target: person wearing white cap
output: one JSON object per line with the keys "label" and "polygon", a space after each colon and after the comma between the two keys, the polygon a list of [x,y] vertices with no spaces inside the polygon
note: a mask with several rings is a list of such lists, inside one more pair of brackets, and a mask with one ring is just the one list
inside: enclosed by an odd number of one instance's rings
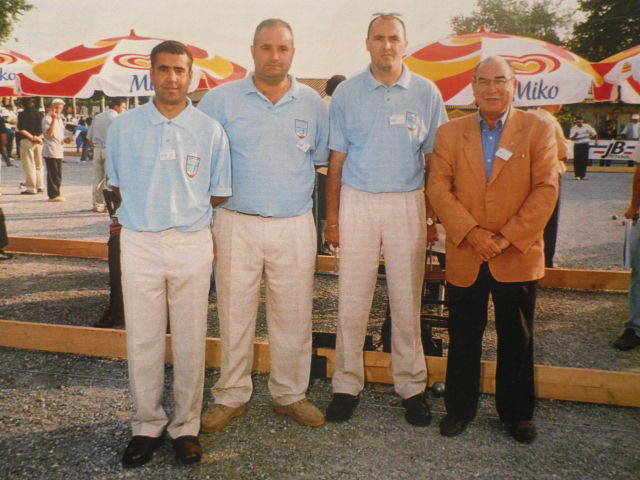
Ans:
{"label": "person wearing white cap", "polygon": [[42,119],[42,130],[44,134],[44,141],[42,153],[47,167],[47,194],[50,202],[61,202],[65,200],[60,191],[62,178],[62,162],[64,155],[64,134],[65,130],[64,117],[62,113],[65,103],[62,99],[56,98],[51,103],[51,111]]}
{"label": "person wearing white cap", "polygon": [[[620,133],[621,137],[626,140],[631,140],[636,141],[640,140],[640,114],[631,114],[631,123],[625,125]],[[633,166],[635,162],[633,161],[628,161],[629,166]]]}

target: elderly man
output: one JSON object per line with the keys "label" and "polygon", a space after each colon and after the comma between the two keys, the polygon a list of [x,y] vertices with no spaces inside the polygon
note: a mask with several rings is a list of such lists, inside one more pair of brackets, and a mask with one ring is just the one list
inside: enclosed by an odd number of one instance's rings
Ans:
{"label": "elderly man", "polygon": [[447,119],[441,95],[433,83],[410,72],[402,63],[407,43],[404,23],[397,15],[377,15],[369,24],[366,43],[372,62],[363,72],[340,84],[333,95],[330,118],[330,145],[331,153],[327,184],[327,223],[324,239],[334,247],[340,247],[339,303],[335,369],[333,379],[333,397],[327,409],[327,420],[341,423],[352,417],[364,384],[363,345],[378,271],[380,252],[384,255],[392,321],[392,366],[395,390],[402,397],[406,420],[412,425],[427,426],[432,418],[425,397],[427,374],[420,332],[421,297],[427,238],[427,224],[434,227],[432,218],[427,218],[424,192],[425,156],[431,153],[437,127]]}
{"label": "elderly man", "polygon": [[317,93],[296,81],[288,72],[295,52],[291,26],[280,19],[267,19],[257,26],[251,48],[255,70],[246,79],[219,87],[207,93],[199,105],[200,109],[220,122],[229,136],[233,177],[233,195],[223,207],[216,209],[213,226],[216,257],[215,275],[217,290],[222,352],[220,379],[212,390],[215,402],[202,416],[202,432],[213,432],[224,428],[230,420],[246,413],[252,392],[253,345],[261,279],[265,277],[271,368],[269,387],[276,413],[290,416],[302,425],[317,426],[324,424],[324,416],[305,396],[309,381],[311,354],[311,311],[316,252],[316,234],[311,208],[316,166],[326,164],[327,155],[328,121],[326,107]]}
{"label": "elderly man", "polygon": [[[121,240],[122,281],[126,323],[130,386],[134,397],[136,411],[132,423],[133,436],[122,457],[123,467],[135,467],[147,463],[161,443],[166,430],[172,440],[177,460],[184,465],[200,461],[202,452],[198,439],[203,390],[209,282],[213,250],[210,226],[212,206],[224,201],[231,193],[228,141],[220,124],[193,107],[186,96],[192,77],[192,54],[182,42],[166,41],[155,46],[151,53],[150,77],[155,89],[153,101],[118,117],[111,126],[107,140],[107,171],[110,184],[122,200],[118,215],[122,225]],[[173,390],[175,404],[173,418],[169,419],[161,403],[163,391],[167,321],[170,321],[174,379]]]}
{"label": "elderly man", "polygon": [[65,200],[61,195],[62,169],[62,162],[64,157],[65,129],[65,120],[63,115],[64,101],[56,97],[51,103],[51,108],[49,113],[43,118],[42,129],[44,133],[44,142],[42,152],[47,168],[47,194],[50,202],[61,202]]}
{"label": "elderly man", "polygon": [[479,64],[473,77],[473,91],[480,112],[449,122],[438,130],[429,182],[429,198],[447,233],[446,247],[447,263],[446,275],[450,308],[449,331],[450,340],[446,380],[445,403],[447,414],[440,424],[440,433],[445,436],[459,435],[475,416],[478,404],[483,333],[487,322],[487,306],[489,294],[493,297],[498,344],[496,383],[496,405],[501,420],[509,425],[511,434],[518,442],[531,443],[536,435],[533,419],[535,400],[533,365],[533,325],[537,280],[544,275],[543,230],[556,202],[558,190],[557,150],[552,126],[536,114],[516,110],[512,105],[516,84],[513,70],[502,57],[489,57]]}
{"label": "elderly man", "polygon": [[106,185],[105,163],[106,155],[105,146],[109,127],[116,117],[127,109],[127,103],[125,99],[119,98],[115,98],[110,101],[109,108],[105,111],[97,115],[91,124],[87,137],[93,146],[93,185],[92,196],[93,204],[92,211],[99,213],[105,212],[105,201],[103,191]]}
{"label": "elderly man", "polygon": [[[640,114],[632,114],[630,123],[625,125],[621,131],[620,134],[623,139],[627,140],[640,141]],[[627,166],[634,166],[634,161],[629,161]]]}

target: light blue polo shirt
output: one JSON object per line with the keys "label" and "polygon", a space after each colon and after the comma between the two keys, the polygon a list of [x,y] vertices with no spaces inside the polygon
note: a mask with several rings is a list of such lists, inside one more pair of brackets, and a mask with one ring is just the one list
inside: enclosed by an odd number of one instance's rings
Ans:
{"label": "light blue polo shirt", "polygon": [[106,167],[109,184],[120,189],[122,204],[119,210],[119,220],[125,228],[141,232],[158,232],[173,228],[185,232],[197,231],[209,226],[212,213],[210,196],[231,196],[231,173],[228,140],[220,124],[196,109],[190,104],[175,118],[169,119],[162,115],[152,102],[119,115],[110,126],[107,137],[107,162]]}
{"label": "light blue polo shirt", "polygon": [[440,92],[432,82],[411,72],[403,65],[403,73],[397,82],[389,88],[374,78],[369,68],[340,84],[333,95],[330,110],[330,132],[329,149],[347,154],[342,173],[342,183],[356,189],[372,193],[407,192],[422,188],[424,184],[424,155],[432,152],[437,128],[448,120]]}
{"label": "light blue polo shirt", "polygon": [[291,78],[291,89],[274,105],[256,89],[252,74],[247,78],[209,90],[197,107],[221,123],[229,138],[231,155],[233,194],[223,207],[230,210],[267,217],[291,217],[301,215],[312,208],[312,195],[315,179],[315,165],[326,165],[328,154],[328,113],[325,104],[315,91]]}
{"label": "light blue polo shirt", "polygon": [[486,122],[479,113],[478,118],[480,126],[484,158],[486,179],[490,180],[492,175],[494,158],[496,155],[505,124],[507,118],[510,110],[507,110],[498,121],[495,129],[491,130]]}

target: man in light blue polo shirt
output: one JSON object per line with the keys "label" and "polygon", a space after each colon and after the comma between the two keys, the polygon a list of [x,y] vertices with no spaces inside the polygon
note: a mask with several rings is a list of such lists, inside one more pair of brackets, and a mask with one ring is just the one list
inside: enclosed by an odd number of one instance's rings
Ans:
{"label": "man in light blue polo shirt", "polygon": [[[202,451],[198,439],[203,390],[205,341],[207,322],[208,294],[213,252],[210,224],[213,206],[223,202],[231,193],[231,176],[228,140],[220,124],[193,107],[186,97],[192,74],[192,56],[186,45],[173,41],[159,43],[151,52],[151,77],[156,94],[152,102],[118,116],[109,129],[107,137],[107,168],[109,183],[122,200],[118,218],[123,226],[121,238],[122,283],[126,324],[130,383],[136,410],[132,423],[133,436],[122,457],[123,467],[136,467],[147,463],[161,444],[165,430],[172,440],[177,460],[184,465],[200,461]],[[173,418],[169,419],[161,404],[163,388],[167,321],[171,324],[174,380],[173,389],[175,404]]]}
{"label": "man in light blue polo shirt", "polygon": [[210,90],[200,103],[199,108],[220,122],[229,136],[233,177],[233,195],[215,214],[213,227],[216,264],[215,268],[222,349],[221,375],[213,390],[215,403],[202,417],[202,431],[211,432],[224,428],[230,420],[246,413],[252,390],[253,345],[261,279],[265,277],[271,368],[269,387],[277,413],[288,415],[303,425],[318,426],[324,423],[324,415],[304,397],[309,381],[311,353],[311,312],[316,250],[316,233],[311,208],[316,166],[327,164],[328,117],[325,105],[317,93],[296,81],[288,72],[294,55],[293,36],[290,26],[280,19],[268,19],[257,25],[251,49],[256,69],[248,78]]}
{"label": "man in light blue polo shirt", "polygon": [[425,156],[432,152],[437,127],[448,120],[441,95],[433,83],[410,72],[401,61],[407,45],[404,23],[397,15],[377,15],[369,25],[366,43],[372,62],[366,70],[339,85],[332,98],[330,120],[331,130],[329,146],[331,153],[327,184],[327,223],[324,239],[334,247],[340,247],[339,306],[335,369],[333,379],[333,397],[326,414],[329,421],[342,422],[351,418],[364,385],[363,344],[377,276],[380,252],[384,253],[392,322],[392,368],[395,390],[403,399],[406,420],[412,425],[427,426],[431,417],[424,393],[427,377],[420,332],[421,285],[423,280],[428,224],[433,228],[433,218],[427,219],[424,194],[425,176]]}

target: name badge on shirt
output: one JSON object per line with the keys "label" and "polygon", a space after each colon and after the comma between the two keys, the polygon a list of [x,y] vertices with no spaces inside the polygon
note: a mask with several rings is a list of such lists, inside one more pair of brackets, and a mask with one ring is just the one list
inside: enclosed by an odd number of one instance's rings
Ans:
{"label": "name badge on shirt", "polygon": [[168,161],[175,160],[176,158],[176,154],[175,150],[164,150],[162,151],[161,151],[159,156],[161,161]]}
{"label": "name badge on shirt", "polygon": [[296,147],[306,153],[310,148],[311,146],[310,144],[301,139],[296,143]]}
{"label": "name badge on shirt", "polygon": [[497,157],[503,159],[501,160],[507,161],[510,159],[513,154],[513,153],[506,149],[501,147],[497,150],[496,155]]}
{"label": "name badge on shirt", "polygon": [[394,114],[396,115],[392,115],[389,117],[389,121],[390,125],[405,125],[406,118],[406,114]]}

